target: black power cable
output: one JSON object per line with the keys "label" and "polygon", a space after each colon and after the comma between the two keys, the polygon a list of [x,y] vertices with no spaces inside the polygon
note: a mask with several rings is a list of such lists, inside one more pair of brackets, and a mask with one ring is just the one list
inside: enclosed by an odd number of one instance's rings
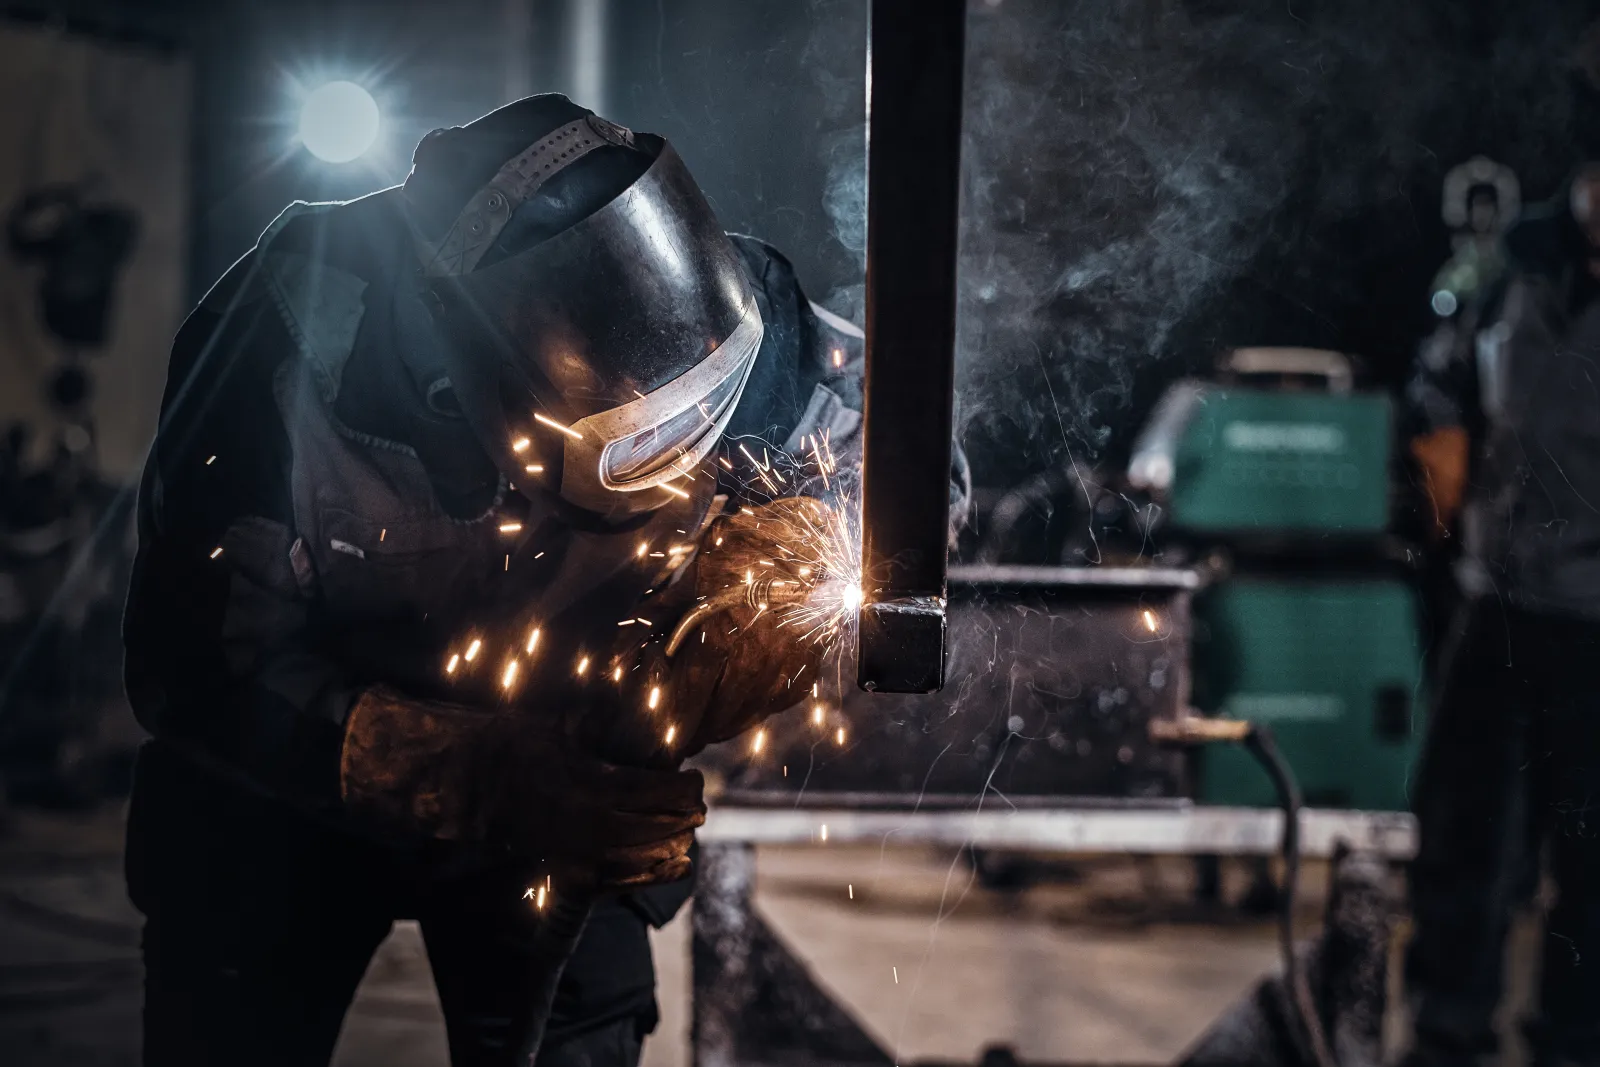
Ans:
{"label": "black power cable", "polygon": [[1279,851],[1284,867],[1284,883],[1280,893],[1278,919],[1280,947],[1289,1002],[1300,1024],[1312,1062],[1318,1067],[1339,1067],[1332,1053],[1310,986],[1309,979],[1296,953],[1293,924],[1301,857],[1299,817],[1302,805],[1300,788],[1268,727],[1247,721],[1212,719],[1189,715],[1173,720],[1151,722],[1152,740],[1192,747],[1210,743],[1227,742],[1241,745],[1259,761],[1273,783],[1284,820]]}

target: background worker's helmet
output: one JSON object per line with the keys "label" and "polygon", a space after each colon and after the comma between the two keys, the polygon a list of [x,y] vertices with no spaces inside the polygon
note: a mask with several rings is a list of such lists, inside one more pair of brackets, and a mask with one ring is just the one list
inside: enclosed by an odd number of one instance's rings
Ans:
{"label": "background worker's helmet", "polygon": [[458,408],[498,467],[516,484],[540,487],[579,507],[615,518],[655,509],[688,477],[698,478],[736,406],[761,344],[762,322],[737,253],[681,159],[663,138],[627,131],[557,95],[519,100],[463,127],[432,132],[419,146],[404,191],[420,266],[413,283],[438,352],[443,401]]}
{"label": "background worker's helmet", "polygon": [[[1503,233],[1516,222],[1521,210],[1520,181],[1510,167],[1483,156],[1476,156],[1451,168],[1444,178],[1441,202],[1441,214],[1444,221],[1453,231],[1474,231]],[[1492,202],[1492,214],[1486,224],[1480,225],[1475,217],[1474,204],[1483,200]]]}

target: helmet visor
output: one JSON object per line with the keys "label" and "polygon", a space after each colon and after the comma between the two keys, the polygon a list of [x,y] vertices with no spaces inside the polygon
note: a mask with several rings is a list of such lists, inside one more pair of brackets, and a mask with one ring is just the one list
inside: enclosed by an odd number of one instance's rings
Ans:
{"label": "helmet visor", "polygon": [[732,415],[755,363],[763,333],[759,314],[752,300],[738,326],[710,356],[671,382],[622,406],[580,420],[571,427],[578,436],[567,438],[563,489],[574,489],[593,476],[604,491],[628,493],[656,487],[688,474],[711,453]]}

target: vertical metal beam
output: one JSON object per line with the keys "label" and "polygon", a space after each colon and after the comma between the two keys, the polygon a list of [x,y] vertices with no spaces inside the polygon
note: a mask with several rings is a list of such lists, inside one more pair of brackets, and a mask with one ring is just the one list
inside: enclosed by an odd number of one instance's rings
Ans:
{"label": "vertical metal beam", "polygon": [[860,624],[858,682],[865,689],[883,692],[928,692],[942,687],[944,671],[946,566],[954,360],[965,0],[872,0],[868,76],[868,160],[865,419],[863,471],[863,605]]}
{"label": "vertical metal beam", "polygon": [[570,44],[572,97],[575,101],[603,116],[607,114],[610,103],[606,92],[609,74],[607,49],[610,17],[608,0],[574,0],[570,8]]}
{"label": "vertical metal beam", "polygon": [[523,98],[534,93],[535,18],[533,8],[534,0],[502,0],[501,44],[505,63],[503,82],[502,101],[507,102]]}

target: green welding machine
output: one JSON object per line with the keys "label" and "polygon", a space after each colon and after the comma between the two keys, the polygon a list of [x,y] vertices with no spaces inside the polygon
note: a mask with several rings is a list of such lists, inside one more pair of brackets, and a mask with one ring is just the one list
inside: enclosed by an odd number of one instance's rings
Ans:
{"label": "green welding machine", "polygon": [[[1336,353],[1296,349],[1242,349],[1223,364],[1233,383],[1179,382],[1165,392],[1136,445],[1129,467],[1129,481],[1167,501],[1167,526],[1193,540],[1270,537],[1280,542],[1310,537],[1367,538],[1382,536],[1388,527],[1392,438],[1390,401],[1387,395],[1349,391],[1349,362]],[[1254,385],[1271,368],[1286,383],[1308,378],[1328,383],[1322,390]]]}
{"label": "green welding machine", "polygon": [[[1423,671],[1418,606],[1409,576],[1397,572],[1389,532],[1393,429],[1388,396],[1354,391],[1349,360],[1338,353],[1299,349],[1240,349],[1223,360],[1219,382],[1181,381],[1167,390],[1134,448],[1128,480],[1166,505],[1168,531],[1200,550],[1223,549],[1232,563],[1227,572],[1195,601],[1194,704],[1205,713],[1269,724],[1302,785],[1308,805],[1385,810],[1408,809],[1408,784],[1420,739]],[[1207,803],[1271,806],[1276,796],[1268,778],[1245,753],[1220,746],[1201,755],[1197,796]]]}
{"label": "green welding machine", "polygon": [[[1195,602],[1194,702],[1202,712],[1268,724],[1295,772],[1308,805],[1379,810],[1408,810],[1408,787],[1419,736],[1422,683],[1421,651],[1414,593],[1404,581],[1380,577],[1324,579],[1242,575],[1207,589]],[[1269,806],[1275,803],[1275,789],[1259,765],[1244,751],[1221,745],[1200,754],[1199,797],[1208,803]]]}

